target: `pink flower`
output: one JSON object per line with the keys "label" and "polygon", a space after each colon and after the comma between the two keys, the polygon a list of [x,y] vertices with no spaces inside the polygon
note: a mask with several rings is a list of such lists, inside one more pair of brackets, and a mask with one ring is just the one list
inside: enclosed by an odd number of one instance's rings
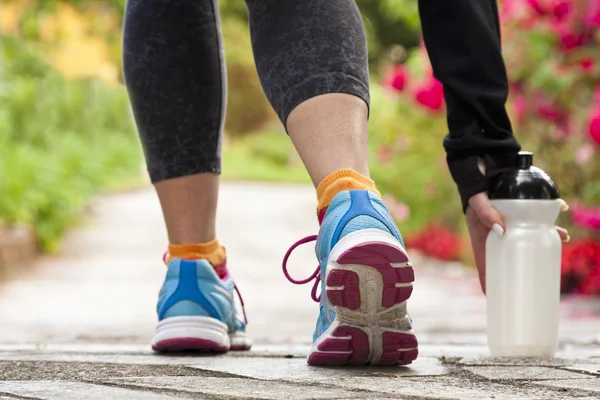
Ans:
{"label": "pink flower", "polygon": [[500,16],[501,20],[509,19],[510,18],[514,15],[516,7],[517,2],[516,4],[515,0],[505,0],[501,2],[500,7]]}
{"label": "pink flower", "polygon": [[565,50],[571,50],[580,46],[583,44],[580,36],[563,28],[558,30],[558,34],[561,45]]}
{"label": "pink flower", "polygon": [[562,21],[567,17],[570,12],[572,8],[572,0],[526,0],[527,3],[531,9],[533,9],[538,16],[547,16],[551,15],[555,17],[557,21]]}
{"label": "pink flower", "polygon": [[383,83],[385,87],[392,89],[399,92],[403,91],[405,87],[408,75],[407,69],[402,65],[395,65],[388,73],[384,78]]}
{"label": "pink flower", "polygon": [[431,79],[429,82],[418,87],[415,92],[415,98],[418,103],[422,105],[426,108],[433,111],[438,111],[442,108],[444,101],[443,85],[435,78],[431,77]]}
{"label": "pink flower", "polygon": [[559,140],[564,139],[571,133],[572,129],[572,127],[571,122],[566,114],[564,114],[562,119],[556,124],[555,128],[554,137]]}
{"label": "pink flower", "polygon": [[600,208],[592,209],[587,209],[583,207],[579,204],[575,203],[572,208],[571,214],[573,219],[573,222],[578,225],[586,228],[590,228],[596,230],[600,230]]}
{"label": "pink flower", "polygon": [[386,164],[390,162],[393,158],[393,151],[390,145],[384,144],[385,145],[381,145],[377,151],[377,157],[378,161],[382,164]]}
{"label": "pink flower", "polygon": [[549,121],[554,122],[558,122],[563,119],[564,115],[560,109],[556,106],[549,104],[543,104],[536,107],[536,113],[543,118]]}
{"label": "pink flower", "polygon": [[543,6],[541,5],[542,1],[538,0],[526,0],[526,2],[538,15],[543,16],[547,14],[547,12]]}
{"label": "pink flower", "polygon": [[513,104],[515,115],[515,120],[520,123],[523,119],[527,110],[527,102],[524,96],[520,94],[517,94],[514,99]]}
{"label": "pink flower", "polygon": [[559,0],[557,1],[555,0],[553,5],[552,8],[552,12],[555,17],[558,21],[562,21],[566,19],[571,10],[572,5],[570,0]]}
{"label": "pink flower", "polygon": [[590,112],[588,123],[588,134],[593,142],[599,146],[600,146],[600,106],[594,106]]}
{"label": "pink flower", "polygon": [[594,101],[596,104],[600,104],[600,86],[599,86],[595,89],[594,94]]}
{"label": "pink flower", "polygon": [[592,160],[595,153],[594,148],[590,144],[586,143],[581,146],[575,151],[574,158],[575,162],[580,165],[584,165],[588,163]]}
{"label": "pink flower", "polygon": [[567,22],[555,23],[551,28],[557,36],[562,48],[567,51],[580,47],[588,43],[593,37],[593,31],[576,29],[576,25],[565,23]]}
{"label": "pink flower", "polygon": [[383,200],[389,210],[391,215],[397,222],[401,222],[407,220],[410,215],[410,208],[404,203],[396,200],[394,196],[389,194],[383,195]]}
{"label": "pink flower", "polygon": [[588,58],[584,59],[579,62],[580,67],[585,71],[588,72],[594,67],[594,62],[592,59]]}
{"label": "pink flower", "polygon": [[566,115],[556,102],[552,99],[547,96],[543,91],[538,91],[535,95],[533,99],[534,103],[534,108],[535,114],[544,119],[551,122],[558,124],[565,123]]}
{"label": "pink flower", "polygon": [[592,29],[596,29],[600,28],[600,0],[588,0],[588,8],[585,14],[584,23],[587,27]]}
{"label": "pink flower", "polygon": [[406,135],[402,135],[398,136],[395,142],[395,149],[402,152],[406,151],[411,147],[412,141],[411,137]]}

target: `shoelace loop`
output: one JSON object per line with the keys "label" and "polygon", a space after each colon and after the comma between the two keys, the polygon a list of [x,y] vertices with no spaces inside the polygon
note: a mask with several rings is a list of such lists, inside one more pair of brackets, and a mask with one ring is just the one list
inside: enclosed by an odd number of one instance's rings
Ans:
{"label": "shoelace loop", "polygon": [[287,262],[290,256],[294,249],[303,244],[318,240],[317,239],[317,235],[311,235],[299,240],[290,247],[286,253],[283,260],[282,265],[282,269],[285,276],[291,283],[298,285],[306,284],[313,280],[314,282],[311,292],[311,298],[316,302],[320,302],[321,296],[317,296],[318,285],[321,279],[320,274],[320,266],[318,266],[312,274],[307,279],[297,280],[291,277],[287,269]]}
{"label": "shoelace loop", "polygon": [[244,317],[245,324],[248,325],[248,320],[245,309],[245,305],[241,294],[237,286],[234,281],[234,288],[237,294],[240,301],[241,306],[243,315]]}

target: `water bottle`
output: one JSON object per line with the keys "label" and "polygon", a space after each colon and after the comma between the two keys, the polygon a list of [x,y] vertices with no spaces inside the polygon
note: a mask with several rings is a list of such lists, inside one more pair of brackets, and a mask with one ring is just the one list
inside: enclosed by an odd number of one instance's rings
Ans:
{"label": "water bottle", "polygon": [[493,357],[553,357],[558,347],[558,337],[562,243],[554,224],[564,203],[560,198],[558,189],[552,179],[542,170],[533,166],[533,154],[529,152],[520,152],[517,157],[517,168],[501,175],[489,192],[491,202],[504,218],[507,227],[502,237],[492,230],[488,236],[486,244],[486,280],[488,345]]}

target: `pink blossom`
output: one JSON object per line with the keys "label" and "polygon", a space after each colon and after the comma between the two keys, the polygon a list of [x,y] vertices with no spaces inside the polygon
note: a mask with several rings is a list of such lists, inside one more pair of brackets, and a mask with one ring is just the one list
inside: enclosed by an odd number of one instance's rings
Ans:
{"label": "pink blossom", "polygon": [[556,124],[555,128],[554,137],[559,140],[565,139],[569,134],[572,130],[572,125],[567,115],[564,115],[562,119]]}
{"label": "pink blossom", "polygon": [[595,153],[595,149],[589,143],[585,143],[576,150],[574,154],[574,159],[576,163],[580,165],[584,165],[590,162],[593,158]]}
{"label": "pink blossom", "polygon": [[599,146],[600,146],[600,106],[594,106],[590,112],[588,123],[588,134],[593,142]]}
{"label": "pink blossom", "polygon": [[562,21],[566,19],[566,18],[569,14],[571,10],[572,4],[570,0],[555,0],[553,5],[552,8],[552,12],[555,17],[558,21]]}
{"label": "pink blossom", "polygon": [[515,0],[505,0],[501,2],[500,7],[500,18],[503,20],[511,18],[514,15],[516,7],[516,3]]}
{"label": "pink blossom", "polygon": [[596,104],[600,104],[600,86],[599,86],[595,89],[594,94],[594,101]]}
{"label": "pink blossom", "polygon": [[538,15],[543,16],[547,14],[546,8],[542,6],[542,1],[538,0],[526,0],[526,2]]}
{"label": "pink blossom", "polygon": [[554,122],[559,122],[564,118],[564,114],[562,112],[557,106],[549,104],[541,104],[536,106],[536,113],[543,118],[549,121]]}
{"label": "pink blossom", "polygon": [[390,145],[384,144],[379,147],[377,151],[377,160],[382,164],[386,164],[390,162],[393,158],[393,151]]}
{"label": "pink blossom", "polygon": [[515,115],[515,119],[517,122],[521,122],[524,118],[525,114],[527,110],[527,102],[524,96],[520,94],[517,94],[514,98],[513,104]]}
{"label": "pink blossom", "polygon": [[407,220],[410,215],[410,208],[404,203],[396,200],[394,196],[389,194],[383,195],[383,200],[389,210],[391,215],[397,222],[401,222]]}
{"label": "pink blossom", "polygon": [[579,204],[575,203],[572,208],[571,214],[573,219],[573,222],[578,225],[586,228],[590,228],[596,230],[600,230],[600,208],[593,209],[591,208],[587,209],[583,207]]}
{"label": "pink blossom", "polygon": [[561,46],[566,50],[571,50],[580,46],[583,45],[583,37],[580,35],[578,35],[571,31],[564,28],[558,28],[557,32]]}
{"label": "pink blossom", "polygon": [[406,135],[399,135],[396,140],[395,143],[395,149],[399,151],[406,151],[411,147],[412,141],[411,137]]}
{"label": "pink blossom", "polygon": [[581,30],[578,25],[565,22],[559,22],[552,25],[551,28],[556,35],[560,43],[560,45],[564,50],[569,51],[587,44],[593,37],[593,31],[587,30]]}
{"label": "pink blossom", "polygon": [[585,14],[584,19],[584,23],[587,28],[596,29],[600,28],[600,0],[588,0],[588,8]]}
{"label": "pink blossom", "polygon": [[565,19],[570,13],[572,9],[572,0],[527,0],[526,2],[532,10],[533,9],[538,16],[554,16],[556,20],[561,21]]}
{"label": "pink blossom", "polygon": [[399,92],[403,91],[405,87],[408,75],[407,69],[402,65],[395,65],[388,73],[384,78],[383,83],[385,87],[392,89]]}
{"label": "pink blossom", "polygon": [[594,65],[594,61],[592,59],[588,58],[587,58],[585,59],[584,59],[579,62],[580,67],[585,71],[588,72],[593,69]]}
{"label": "pink blossom", "polygon": [[443,85],[436,79],[432,77],[429,82],[418,87],[415,92],[415,98],[418,103],[424,106],[424,107],[433,111],[438,111],[442,108],[444,101]]}
{"label": "pink blossom", "polygon": [[544,119],[553,123],[558,124],[562,122],[566,119],[566,115],[556,102],[556,101],[548,97],[546,93],[540,90],[536,92],[533,98],[533,103],[535,114]]}

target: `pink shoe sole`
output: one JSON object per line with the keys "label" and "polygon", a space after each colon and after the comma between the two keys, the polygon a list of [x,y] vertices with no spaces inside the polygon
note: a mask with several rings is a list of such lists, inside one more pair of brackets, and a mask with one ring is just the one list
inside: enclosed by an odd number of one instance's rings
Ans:
{"label": "pink shoe sole", "polygon": [[152,349],[157,352],[186,352],[190,351],[206,353],[223,353],[228,351],[230,347],[224,347],[215,342],[207,340],[195,338],[179,338],[175,339],[170,339],[161,341],[152,346]]}
{"label": "pink shoe sole", "polygon": [[[381,311],[395,307],[409,299],[412,293],[412,283],[414,279],[414,272],[412,267],[406,264],[409,260],[404,251],[390,244],[382,242],[370,242],[359,244],[344,252],[337,258],[337,264],[345,266],[356,265],[361,267],[348,269],[331,269],[326,276],[326,285],[331,288],[326,290],[329,301],[339,310],[343,308],[364,316],[365,320],[371,321],[373,316],[377,317]],[[357,326],[336,318],[335,325],[324,340],[320,340],[309,356],[308,363],[312,365],[330,366],[341,365],[404,365],[412,363],[418,356],[418,341],[412,333],[395,330],[376,323],[372,326]],[[373,279],[366,279],[365,284],[380,291],[380,303],[374,306],[362,302],[360,282],[371,272],[365,271],[364,266],[372,268],[381,274],[382,280],[374,286]],[[375,341],[379,344],[377,349],[370,348]],[[390,264],[401,264],[401,267],[395,267]],[[369,332],[379,338],[369,337]],[[380,356],[374,355],[374,349]],[[367,314],[372,318],[366,318]],[[376,360],[370,359],[376,356]]]}

